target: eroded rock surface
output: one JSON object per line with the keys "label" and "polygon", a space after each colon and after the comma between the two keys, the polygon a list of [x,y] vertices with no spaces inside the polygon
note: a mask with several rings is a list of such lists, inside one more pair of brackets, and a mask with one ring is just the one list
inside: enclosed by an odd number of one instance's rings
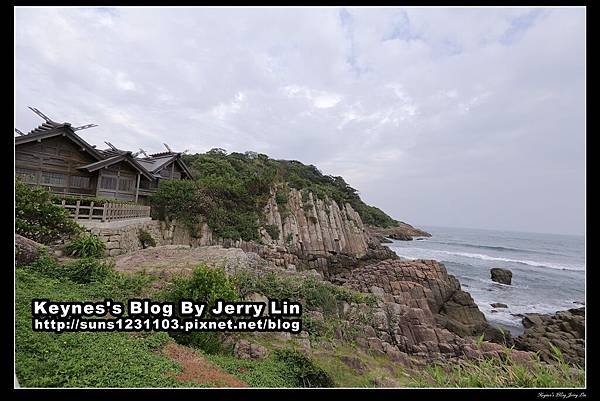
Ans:
{"label": "eroded rock surface", "polygon": [[38,258],[41,250],[45,248],[42,244],[40,244],[35,241],[29,239],[18,234],[15,234],[15,262],[17,267],[29,264]]}
{"label": "eroded rock surface", "polygon": [[380,298],[379,308],[374,314],[374,334],[368,341],[370,347],[383,353],[390,353],[389,347],[395,351],[434,358],[442,355],[476,357],[484,353],[493,354],[502,348],[499,344],[485,342],[485,350],[475,349],[472,345],[472,337],[484,334],[484,339],[498,343],[510,343],[510,336],[489,325],[484,316],[468,293],[461,290],[458,280],[448,273],[441,263],[431,260],[404,261],[400,260],[386,260],[378,263],[353,270],[345,285],[355,290],[373,293]]}
{"label": "eroded rock surface", "polygon": [[585,358],[585,308],[578,308],[558,312],[552,315],[536,314],[525,314],[522,320],[525,330],[523,334],[515,339],[515,347],[519,349],[536,352],[539,352],[540,356],[544,361],[551,362],[555,361],[552,350],[551,344],[559,349],[567,362],[584,366]]}

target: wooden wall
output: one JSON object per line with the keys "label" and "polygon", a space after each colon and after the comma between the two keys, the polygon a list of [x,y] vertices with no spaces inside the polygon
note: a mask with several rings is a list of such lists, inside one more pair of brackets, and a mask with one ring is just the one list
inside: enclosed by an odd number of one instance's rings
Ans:
{"label": "wooden wall", "polygon": [[76,169],[79,166],[94,162],[94,158],[65,137],[59,136],[42,140],[41,142],[32,142],[20,145],[15,148],[15,174],[27,183],[40,185],[58,193],[88,195],[93,196],[96,192],[96,176]]}
{"label": "wooden wall", "polygon": [[137,183],[137,177],[138,173],[135,169],[125,162],[120,162],[109,167],[99,170],[97,193],[97,197],[110,198],[121,200],[135,200],[136,187]]}

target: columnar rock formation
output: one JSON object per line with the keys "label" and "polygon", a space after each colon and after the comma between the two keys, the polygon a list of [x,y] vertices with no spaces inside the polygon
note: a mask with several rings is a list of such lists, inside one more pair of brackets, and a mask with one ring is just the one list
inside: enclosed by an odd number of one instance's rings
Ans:
{"label": "columnar rock formation", "polygon": [[[204,221],[199,224],[194,234],[183,224],[173,221],[116,222],[100,226],[93,224],[86,228],[93,234],[98,235],[107,246],[107,256],[115,256],[127,253],[143,248],[138,238],[140,230],[148,232],[154,239],[157,245],[189,245],[193,247],[219,245],[239,248],[249,252],[254,252],[279,266],[294,270],[314,269],[327,278],[342,283],[353,268],[388,258],[397,259],[397,255],[387,247],[381,246],[382,238],[372,235],[371,229],[364,226],[360,216],[350,204],[340,205],[328,198],[320,199],[310,192],[291,189],[285,190],[285,199],[273,188],[269,199],[264,208],[264,226],[261,230],[262,244],[240,240],[229,240],[216,237]],[[399,230],[409,229],[412,234],[428,234],[403,223]]]}
{"label": "columnar rock formation", "polygon": [[365,255],[368,248],[367,239],[362,221],[358,213],[348,203],[341,206],[329,199],[316,199],[311,192],[305,193],[304,198],[300,191],[291,188],[287,194],[287,202],[278,205],[275,194],[270,199],[264,210],[265,217],[268,225],[275,226],[279,232],[278,238],[270,238],[269,233],[264,233],[267,238],[274,241],[277,245],[287,246],[294,253],[327,256],[331,254],[345,254],[359,258]]}

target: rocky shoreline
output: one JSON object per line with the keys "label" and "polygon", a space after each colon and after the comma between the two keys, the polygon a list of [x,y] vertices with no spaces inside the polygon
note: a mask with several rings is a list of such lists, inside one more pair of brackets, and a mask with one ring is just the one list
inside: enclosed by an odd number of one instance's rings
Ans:
{"label": "rocky shoreline", "polygon": [[[531,359],[537,351],[545,362],[553,362],[551,345],[558,347],[569,363],[583,364],[584,360],[584,308],[560,312],[551,316],[528,314],[523,319],[524,333],[514,339],[509,332],[490,324],[469,293],[463,290],[457,278],[449,274],[443,264],[433,260],[402,260],[389,248],[383,245],[387,238],[410,240],[419,237],[431,237],[429,233],[402,222],[397,227],[383,228],[365,226],[349,204],[341,206],[328,199],[322,200],[291,189],[285,204],[277,203],[274,193],[264,210],[266,222],[272,227],[273,238],[265,229],[261,232],[263,243],[215,239],[205,223],[200,223],[199,236],[193,237],[175,222],[156,222],[162,227],[151,232],[160,246],[148,249],[138,249],[116,257],[117,269],[123,271],[146,271],[168,279],[171,272],[185,272],[201,262],[216,267],[222,266],[229,273],[243,270],[258,274],[270,271],[284,276],[311,277],[376,297],[376,305],[340,305],[339,318],[359,333],[356,342],[360,347],[404,363],[414,356],[422,361],[436,361],[455,358],[503,357],[503,350],[514,345],[513,355],[524,360]],[[16,248],[17,265],[24,264],[36,255],[36,244],[17,235]],[[506,271],[494,270],[504,275],[499,281],[510,283],[510,276]],[[307,341],[305,332],[301,341]],[[312,314],[319,317],[318,310]]]}
{"label": "rocky shoreline", "polygon": [[372,238],[377,240],[381,243],[389,243],[388,237],[395,240],[409,241],[419,237],[431,237],[431,234],[423,230],[414,227],[404,222],[399,222],[398,226],[394,227],[383,228],[381,227],[367,226],[368,235]]}
{"label": "rocky shoreline", "polygon": [[538,352],[541,359],[547,362],[553,362],[557,356],[552,347],[558,348],[567,363],[583,366],[585,362],[585,308],[581,307],[557,312],[553,314],[539,314],[535,313],[527,314],[523,317],[522,322],[525,329],[523,334],[515,339],[515,348],[527,351]]}

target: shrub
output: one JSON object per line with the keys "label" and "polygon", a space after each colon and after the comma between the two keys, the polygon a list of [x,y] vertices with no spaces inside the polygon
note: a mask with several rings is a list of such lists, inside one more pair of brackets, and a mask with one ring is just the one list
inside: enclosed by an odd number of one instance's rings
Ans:
{"label": "shrub", "polygon": [[138,233],[138,238],[144,250],[145,249],[149,247],[154,247],[156,246],[156,242],[149,232],[143,229],[140,229]]}
{"label": "shrub", "polygon": [[67,245],[65,249],[68,254],[72,256],[83,257],[83,258],[92,257],[102,257],[106,249],[105,244],[96,235],[88,234],[81,234],[73,240]]}
{"label": "shrub", "polygon": [[67,210],[52,203],[52,194],[48,191],[41,188],[33,188],[23,183],[18,178],[15,182],[15,232],[25,237],[44,244],[49,244],[55,241],[64,239],[81,231],[81,227],[69,218],[69,214]]}
{"label": "shrub", "polygon": [[235,274],[235,282],[241,297],[253,292],[258,292],[269,298],[281,299],[285,298],[301,302],[310,309],[322,309],[325,314],[337,314],[338,302],[357,303],[363,303],[372,306],[376,301],[373,296],[359,292],[310,277],[299,279],[295,277],[280,276],[273,272],[268,272],[264,274],[256,275],[245,272]]}
{"label": "shrub", "polygon": [[112,266],[108,264],[99,261],[93,258],[85,258],[72,262],[61,265],[51,256],[45,254],[25,268],[36,272],[44,276],[62,280],[67,279],[80,284],[103,281],[112,271]]}
{"label": "shrub", "polygon": [[210,308],[216,300],[237,301],[237,292],[232,280],[226,274],[224,270],[217,268],[210,268],[204,265],[199,265],[193,271],[191,277],[177,276],[173,278],[173,282],[165,292],[165,298],[170,301],[177,302],[182,299],[189,299],[198,302],[205,302]]}
{"label": "shrub", "polygon": [[288,201],[288,197],[286,192],[284,190],[280,190],[276,192],[276,194],[275,199],[278,206],[282,207],[286,205]]}
{"label": "shrub", "polygon": [[[169,301],[177,303],[183,299],[206,303],[209,311],[216,300],[233,301],[238,300],[236,288],[233,283],[222,269],[210,268],[204,265],[199,265],[192,273],[191,277],[187,277],[179,276],[174,278],[172,284],[166,290],[164,294],[164,298]],[[183,333],[175,332],[170,334],[178,343],[196,347],[210,354],[218,353],[223,349],[219,333],[211,332],[195,332]]]}
{"label": "shrub", "polygon": [[296,385],[300,387],[333,387],[333,381],[327,372],[315,364],[310,358],[295,350],[291,349],[279,349],[274,351],[275,358],[285,364],[289,375],[294,378]]}
{"label": "shrub", "polygon": [[274,240],[278,240],[280,236],[280,232],[279,228],[275,225],[265,225],[264,227],[267,232],[272,239]]}
{"label": "shrub", "polygon": [[183,223],[193,232],[200,221],[203,206],[197,185],[194,181],[188,180],[162,180],[157,191],[149,199],[152,206],[157,212],[160,219],[174,219]]}

